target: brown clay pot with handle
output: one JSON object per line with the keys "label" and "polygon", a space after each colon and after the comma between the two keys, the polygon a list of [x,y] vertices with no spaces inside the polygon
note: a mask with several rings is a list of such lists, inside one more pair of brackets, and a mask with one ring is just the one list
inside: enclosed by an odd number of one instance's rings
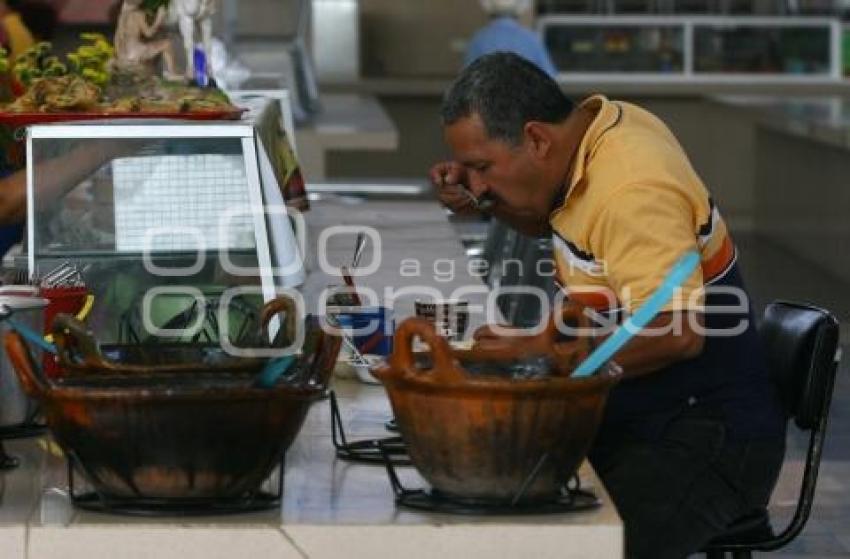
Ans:
{"label": "brown clay pot with handle", "polygon": [[[57,359],[61,372],[66,375],[119,374],[208,373],[213,372],[259,371],[264,365],[266,360],[261,358],[248,358],[229,355],[221,345],[216,343],[172,343],[140,344],[136,343],[116,344],[100,344],[86,325],[69,314],[60,314],[55,317],[51,327],[57,349]],[[279,297],[266,303],[261,309],[260,318],[261,339],[268,340],[268,325],[272,318],[283,312],[282,336],[284,340],[294,340],[296,336],[297,312],[295,303],[290,297]]]}
{"label": "brown clay pot with handle", "polygon": [[[403,322],[395,334],[394,351],[388,364],[372,373],[384,383],[402,436],[413,463],[433,489],[453,499],[483,503],[530,503],[556,500],[562,488],[586,455],[602,417],[608,392],[619,378],[607,370],[589,378],[573,379],[555,370],[554,374],[523,380],[498,375],[471,375],[464,368],[464,362],[471,365],[476,357],[475,352],[452,354],[447,342],[437,335],[431,323],[413,317]],[[428,370],[419,369],[411,347],[416,336],[430,345],[432,365]],[[554,338],[544,333],[551,346],[544,353],[586,353],[587,341],[574,341],[573,352],[566,347],[553,348]],[[502,350],[482,357],[495,366],[499,359],[516,359]],[[525,348],[516,351],[528,355]]]}
{"label": "brown clay pot with handle", "polygon": [[98,495],[104,500],[163,501],[188,505],[199,502],[242,502],[253,498],[299,432],[310,404],[323,394],[325,386],[319,382],[280,383],[270,389],[252,387],[255,369],[221,369],[189,372],[175,369],[111,370],[47,380],[39,372],[21,337],[13,331],[4,336],[4,346],[26,392],[40,401],[48,427],[64,451],[73,458]]}
{"label": "brown clay pot with handle", "polygon": [[470,349],[452,349],[452,355],[462,363],[474,363],[479,365],[489,363],[499,364],[518,363],[537,357],[547,358],[552,368],[551,373],[556,375],[569,376],[572,372],[592,351],[594,345],[591,336],[577,336],[569,341],[559,341],[559,326],[564,325],[588,332],[592,329],[590,321],[584,311],[584,307],[575,303],[568,303],[561,307],[559,322],[553,313],[539,335],[519,335],[494,341],[480,340]]}

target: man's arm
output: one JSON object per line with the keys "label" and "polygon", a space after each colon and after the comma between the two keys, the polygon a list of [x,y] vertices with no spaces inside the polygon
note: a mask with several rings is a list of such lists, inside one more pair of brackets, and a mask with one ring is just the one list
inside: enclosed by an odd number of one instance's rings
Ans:
{"label": "man's arm", "polygon": [[[92,146],[84,146],[74,149],[58,158],[37,162],[37,166],[40,209],[61,200],[65,193],[77,186],[84,179],[114,157],[115,153],[92,149]],[[25,220],[27,207],[26,178],[26,169],[18,171],[0,180],[0,225],[19,223]]]}
{"label": "man's arm", "polygon": [[[699,331],[704,322],[700,313],[690,313],[683,311],[661,313],[623,347],[612,359],[622,368],[625,377],[638,377],[660,370],[677,362],[697,357],[703,350],[704,338]],[[492,350],[508,350],[512,348],[519,349],[528,345],[528,336],[524,335],[522,329],[517,329],[514,335],[500,335],[491,327],[482,327],[475,334],[476,346],[481,349]],[[601,344],[607,336],[595,340],[596,345]]]}
{"label": "man's arm", "polygon": [[[689,313],[685,310],[661,314],[648,324],[646,328],[631,339],[613,359],[621,366],[626,377],[639,377],[662,369],[677,362],[698,357],[703,350],[704,340],[702,334],[698,331],[703,324],[702,314]],[[652,330],[656,330],[660,333],[652,336]]]}
{"label": "man's arm", "polygon": [[0,180],[0,225],[6,225],[23,222],[26,216],[26,172],[22,170],[14,173]]}

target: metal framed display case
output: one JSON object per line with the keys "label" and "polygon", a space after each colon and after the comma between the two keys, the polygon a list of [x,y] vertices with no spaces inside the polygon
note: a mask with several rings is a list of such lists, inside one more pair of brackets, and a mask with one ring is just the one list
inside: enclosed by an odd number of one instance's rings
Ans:
{"label": "metal framed display case", "polygon": [[539,18],[538,29],[563,79],[575,81],[589,80],[600,81],[611,80],[658,81],[799,82],[836,81],[842,79],[841,43],[842,29],[839,19],[818,17],[696,16],[634,16],[552,15]]}
{"label": "metal framed display case", "polygon": [[276,102],[279,108],[282,128],[294,153],[297,155],[298,151],[296,140],[294,115],[292,105],[292,97],[289,89],[261,89],[243,90],[228,90],[228,95],[233,103],[240,107],[248,110],[246,118],[255,122],[259,121],[264,110],[268,110],[267,104]]}
{"label": "metal framed display case", "polygon": [[[28,201],[26,263],[30,277],[39,277],[63,262],[71,261],[82,270],[100,313],[93,313],[88,324],[102,340],[119,340],[131,316],[137,316],[143,298],[146,311],[158,307],[163,323],[184,311],[187,301],[193,305],[208,298],[226,302],[242,297],[255,305],[273,298],[278,290],[297,286],[304,281],[303,249],[294,230],[303,231],[303,218],[287,211],[272,164],[252,125],[241,123],[186,124],[170,121],[140,124],[124,121],[31,126],[27,133],[27,191]],[[159,292],[163,300],[151,303],[151,291]]]}

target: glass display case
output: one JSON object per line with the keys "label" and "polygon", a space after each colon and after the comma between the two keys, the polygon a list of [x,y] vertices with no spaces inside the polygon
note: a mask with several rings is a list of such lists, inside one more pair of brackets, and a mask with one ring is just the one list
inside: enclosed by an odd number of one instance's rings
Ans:
{"label": "glass display case", "polygon": [[187,124],[168,123],[146,124],[110,123],[33,126],[28,129],[28,226],[26,244],[26,264],[31,278],[37,279],[67,260],[82,270],[87,286],[97,301],[89,325],[102,340],[117,341],[131,328],[137,339],[151,333],[139,316],[159,328],[191,307],[198,310],[220,304],[257,308],[280,290],[295,287],[304,281],[303,254],[295,233],[301,217],[287,210],[268,152],[257,139],[254,127],[243,123]]}
{"label": "glass display case", "polygon": [[556,24],[542,24],[544,40],[557,68],[566,73],[676,73],[681,74],[685,72],[685,39],[683,27],[675,23],[664,24],[660,22],[652,26],[624,21],[607,22],[603,25],[589,19],[580,25]]}
{"label": "glass display case", "polygon": [[842,76],[841,44],[842,28],[839,19],[811,17],[695,16],[578,16],[551,15],[538,19],[538,29],[563,79],[622,79],[626,74],[631,79],[678,80],[733,80],[788,81],[840,80]]}

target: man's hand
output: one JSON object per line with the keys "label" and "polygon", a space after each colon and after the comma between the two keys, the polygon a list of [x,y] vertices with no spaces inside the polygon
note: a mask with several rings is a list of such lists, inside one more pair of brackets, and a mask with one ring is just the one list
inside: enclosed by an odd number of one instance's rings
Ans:
{"label": "man's hand", "polygon": [[456,214],[471,215],[478,212],[476,201],[467,188],[467,179],[466,170],[456,162],[441,162],[433,166],[430,171],[430,179],[437,192],[437,196],[441,203]]}
{"label": "man's hand", "polygon": [[481,341],[504,338],[506,337],[505,330],[516,330],[517,336],[510,336],[515,338],[521,335],[519,327],[501,324],[497,325],[489,324],[478,327],[473,335],[473,340],[477,342]]}
{"label": "man's hand", "polygon": [[483,325],[476,330],[473,335],[474,344],[474,348],[484,350],[498,351],[511,350],[520,351],[523,347],[528,345],[529,340],[539,337],[525,333],[526,329],[518,327],[506,325]]}

